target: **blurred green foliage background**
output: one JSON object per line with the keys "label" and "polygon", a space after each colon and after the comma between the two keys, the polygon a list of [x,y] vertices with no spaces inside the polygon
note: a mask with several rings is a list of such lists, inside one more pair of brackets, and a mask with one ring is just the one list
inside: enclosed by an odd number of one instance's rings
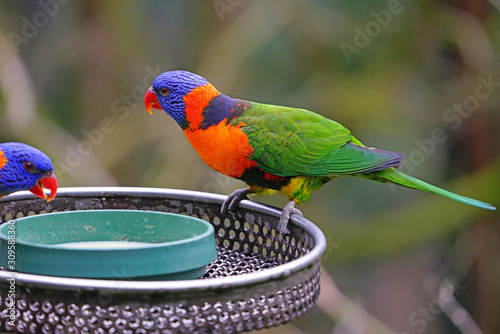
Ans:
{"label": "blurred green foliage background", "polygon": [[[160,110],[148,116],[143,105],[143,97],[156,75],[168,70],[185,69],[202,75],[228,96],[266,103],[299,107],[316,111],[345,125],[366,145],[405,153],[404,172],[445,188],[500,206],[500,3],[496,0],[375,0],[324,0],[96,1],[61,0],[17,1],[1,0],[0,7],[0,141],[23,141],[51,155],[61,186],[137,186],[178,188],[227,194],[244,185],[214,172],[201,161],[173,120]],[[388,333],[440,333],[500,333],[500,215],[419,192],[348,177],[337,179],[314,194],[300,209],[325,232],[329,245],[323,259],[324,270],[323,291],[318,305],[299,320],[264,333]],[[276,196],[252,198],[281,208],[287,199]],[[455,299],[440,298],[446,312],[437,306],[444,287],[455,288]]]}

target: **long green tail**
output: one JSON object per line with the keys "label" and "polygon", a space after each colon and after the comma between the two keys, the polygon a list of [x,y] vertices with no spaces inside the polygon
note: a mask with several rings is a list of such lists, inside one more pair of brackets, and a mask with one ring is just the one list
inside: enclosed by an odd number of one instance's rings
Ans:
{"label": "long green tail", "polygon": [[493,205],[477,200],[460,195],[454,193],[432,185],[403,173],[393,168],[386,169],[370,173],[362,174],[357,174],[356,176],[364,177],[381,182],[388,182],[403,186],[428,192],[443,196],[453,200],[458,201],[473,206],[489,210],[497,210]]}

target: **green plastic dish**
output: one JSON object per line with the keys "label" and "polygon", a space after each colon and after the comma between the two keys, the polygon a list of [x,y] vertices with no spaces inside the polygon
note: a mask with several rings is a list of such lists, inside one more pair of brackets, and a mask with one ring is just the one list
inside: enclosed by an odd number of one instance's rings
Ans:
{"label": "green plastic dish", "polygon": [[[17,219],[0,225],[0,265],[7,269],[19,272],[44,275],[84,278],[154,280],[171,280],[194,279],[203,275],[207,265],[217,257],[213,226],[204,220],[188,216],[149,211],[123,210],[86,210],[82,211],[61,212],[30,216]],[[15,253],[9,251],[9,234],[11,240],[15,230]]]}

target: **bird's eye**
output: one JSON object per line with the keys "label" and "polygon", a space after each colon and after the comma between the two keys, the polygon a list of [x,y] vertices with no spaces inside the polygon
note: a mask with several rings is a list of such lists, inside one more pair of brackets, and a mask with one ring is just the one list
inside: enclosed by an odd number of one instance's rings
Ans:
{"label": "bird's eye", "polygon": [[33,171],[34,169],[34,164],[30,161],[28,161],[24,163],[24,169],[29,172]]}
{"label": "bird's eye", "polygon": [[165,97],[169,94],[169,90],[165,87],[161,87],[163,88],[160,88],[159,93],[161,95],[164,97]]}

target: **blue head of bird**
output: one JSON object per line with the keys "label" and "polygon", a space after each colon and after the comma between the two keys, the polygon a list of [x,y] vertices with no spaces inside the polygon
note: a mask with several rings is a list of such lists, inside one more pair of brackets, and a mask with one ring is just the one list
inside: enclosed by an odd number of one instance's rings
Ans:
{"label": "blue head of bird", "polygon": [[[179,70],[166,72],[158,76],[154,81],[152,85],[147,92],[145,98],[145,104],[147,111],[151,114],[151,108],[162,109],[168,114],[180,125],[184,128],[186,124],[186,101],[185,97],[190,93],[197,88],[205,86],[209,84],[207,80],[196,74],[186,71]],[[203,102],[200,97],[200,103]]]}
{"label": "blue head of bird", "polygon": [[[38,149],[25,144],[12,142],[13,143],[4,143],[0,144],[0,196],[4,196],[16,191],[25,190],[29,190],[38,197],[46,199],[49,201],[55,197],[58,186],[58,182],[54,172],[54,167],[49,157]],[[51,191],[50,196],[46,196],[43,191],[43,187]]]}

